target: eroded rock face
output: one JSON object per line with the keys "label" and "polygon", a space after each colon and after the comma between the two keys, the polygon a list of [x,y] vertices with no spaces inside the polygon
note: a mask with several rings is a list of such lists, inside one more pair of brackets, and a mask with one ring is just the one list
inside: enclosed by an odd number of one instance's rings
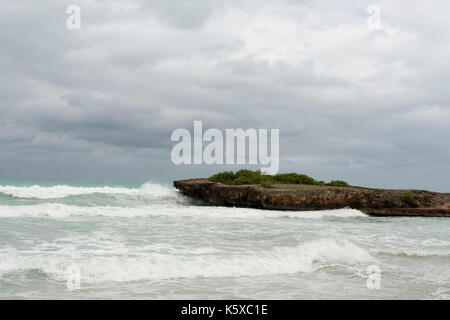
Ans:
{"label": "eroded rock face", "polygon": [[[439,193],[420,190],[398,190],[374,189],[358,187],[340,187],[308,185],[278,184],[273,188],[267,188],[257,185],[229,185],[208,181],[208,179],[191,179],[187,180],[174,181],[174,186],[184,194],[195,199],[200,199],[215,205],[245,207],[282,210],[315,210],[336,209],[348,207],[373,215],[437,216],[443,216],[450,217],[450,194]],[[412,196],[413,201],[405,201],[402,197],[406,192]]]}

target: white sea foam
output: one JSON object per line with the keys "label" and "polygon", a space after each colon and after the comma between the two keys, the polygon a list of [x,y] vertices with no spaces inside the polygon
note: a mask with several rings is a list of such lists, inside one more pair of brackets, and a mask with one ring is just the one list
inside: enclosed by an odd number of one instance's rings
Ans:
{"label": "white sea foam", "polygon": [[152,253],[138,254],[121,254],[116,256],[86,255],[79,251],[73,252],[56,252],[52,254],[45,252],[26,253],[8,250],[0,251],[0,274],[21,270],[37,269],[53,279],[63,281],[67,280],[67,271],[69,266],[76,265],[80,268],[82,283],[121,282],[203,277],[208,278],[239,277],[290,274],[312,272],[325,265],[341,264],[349,266],[375,260],[365,249],[347,241],[337,241],[329,239],[308,242],[294,247],[275,247],[270,250],[234,253],[225,252],[221,253],[193,255]]}
{"label": "white sea foam", "polygon": [[350,209],[346,209],[315,211],[273,211],[245,208],[218,207],[208,206],[196,206],[169,204],[155,204],[143,206],[133,207],[96,206],[94,207],[69,205],[57,203],[41,203],[43,204],[32,205],[0,206],[0,217],[38,217],[65,218],[79,216],[132,217],[154,217],[158,216],[181,217],[193,217],[246,219],[283,218],[318,219],[329,217],[345,218],[358,217],[366,216],[358,210]]}
{"label": "white sea foam", "polygon": [[395,248],[387,248],[383,249],[372,249],[370,253],[382,255],[401,256],[413,258],[418,258],[439,257],[450,257],[450,252],[447,250],[437,250],[433,249],[421,250],[415,249]]}
{"label": "white sea foam", "polygon": [[98,193],[101,194],[111,194],[134,195],[144,195],[156,197],[164,197],[173,196],[177,194],[175,189],[148,182],[144,184],[139,188],[111,187],[107,186],[97,187],[80,187],[64,185],[48,186],[41,186],[37,185],[29,186],[12,186],[6,185],[0,186],[0,193],[13,196],[17,198],[40,199],[58,199],[70,196],[92,194]]}

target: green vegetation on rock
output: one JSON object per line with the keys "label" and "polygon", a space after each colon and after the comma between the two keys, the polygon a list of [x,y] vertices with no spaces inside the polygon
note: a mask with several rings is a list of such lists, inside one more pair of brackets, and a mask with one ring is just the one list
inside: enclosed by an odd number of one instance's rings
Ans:
{"label": "green vegetation on rock", "polygon": [[209,178],[210,181],[219,182],[221,182],[227,184],[233,184],[234,180],[236,179],[236,175],[234,172],[230,171],[226,171],[226,172],[217,173]]}
{"label": "green vegetation on rock", "polygon": [[218,173],[209,178],[210,181],[219,182],[226,184],[236,185],[251,184],[258,184],[271,189],[276,183],[295,184],[320,185],[325,185],[341,187],[347,187],[349,186],[347,182],[340,180],[334,180],[328,183],[321,181],[316,181],[315,179],[303,174],[292,173],[272,175],[267,175],[263,174],[259,171],[243,170],[235,172],[230,171]]}
{"label": "green vegetation on rock", "polygon": [[348,183],[342,180],[332,180],[334,181],[330,181],[327,185],[331,186],[344,187],[348,187],[349,185]]}
{"label": "green vegetation on rock", "polygon": [[405,192],[401,197],[401,201],[407,204],[407,205],[414,206],[416,204],[414,196],[412,196],[409,192]]}
{"label": "green vegetation on rock", "polygon": [[286,174],[280,174],[273,176],[276,182],[284,183],[299,184],[305,184],[314,185],[319,184],[319,182],[312,178],[306,175],[302,174],[293,173],[290,173]]}

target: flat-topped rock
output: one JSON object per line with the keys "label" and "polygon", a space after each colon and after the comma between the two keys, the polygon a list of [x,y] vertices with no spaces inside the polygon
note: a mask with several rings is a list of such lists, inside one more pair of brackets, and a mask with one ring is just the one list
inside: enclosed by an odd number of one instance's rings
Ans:
{"label": "flat-topped rock", "polygon": [[[323,185],[285,184],[275,184],[273,188],[268,188],[258,185],[229,185],[218,182],[212,182],[205,178],[174,181],[174,186],[184,194],[195,199],[199,199],[214,205],[243,207],[276,210],[296,210],[300,211],[338,209],[348,207],[359,210],[367,214],[385,216],[421,216],[450,217],[450,194],[418,190],[402,190],[380,189],[357,187],[338,187]],[[409,201],[404,200],[405,194],[410,195]]]}

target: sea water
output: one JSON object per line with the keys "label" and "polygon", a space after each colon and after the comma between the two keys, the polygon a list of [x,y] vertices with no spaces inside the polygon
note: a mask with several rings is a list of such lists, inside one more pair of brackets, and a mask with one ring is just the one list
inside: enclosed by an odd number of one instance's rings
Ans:
{"label": "sea water", "polygon": [[[0,299],[283,299],[450,299],[450,219],[415,217],[371,217],[352,209],[320,211],[268,211],[254,209],[210,206],[183,196],[174,187],[149,182],[143,185],[134,185],[8,181],[0,180]],[[370,271],[380,270],[376,275]]]}

